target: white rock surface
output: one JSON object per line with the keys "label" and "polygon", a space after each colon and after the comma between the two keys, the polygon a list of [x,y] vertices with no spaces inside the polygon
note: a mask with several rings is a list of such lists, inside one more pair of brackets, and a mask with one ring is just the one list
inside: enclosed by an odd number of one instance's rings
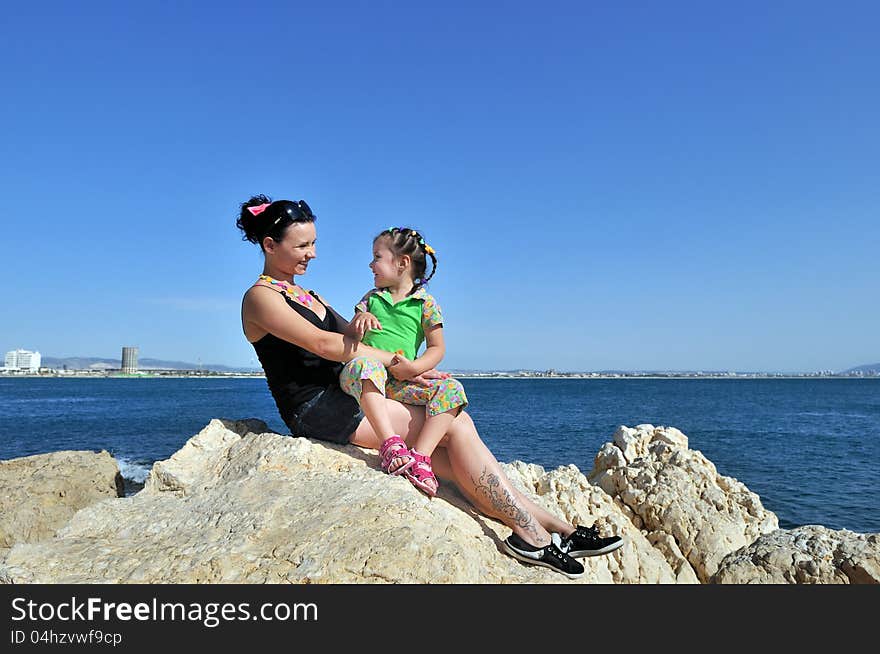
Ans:
{"label": "white rock surface", "polygon": [[[611,555],[582,559],[588,574],[576,581],[544,569],[526,566],[501,553],[500,543],[511,531],[501,523],[478,514],[451,485],[445,482],[434,500],[422,495],[405,480],[380,472],[377,452],[270,433],[264,422],[213,420],[169,459],[155,463],[143,490],[132,497],[105,499],[78,510],[62,528],[42,531],[37,542],[16,542],[0,565],[0,583],[604,583],[877,583],[880,576],[879,536],[809,527],[779,531],[776,516],[763,508],[758,497],[737,480],[720,475],[702,453],[688,449],[688,438],[677,429],[644,425],[620,428],[598,453],[589,477],[572,464],[549,471],[520,461],[502,465],[512,482],[552,513],[576,524],[596,524],[602,533],[619,533],[627,543]],[[52,476],[68,477],[69,462],[55,467]],[[106,474],[95,472],[95,483],[106,489]],[[42,481],[43,488],[54,488],[58,480]],[[13,489],[16,477],[10,475],[5,483]]]}
{"label": "white rock surface", "polygon": [[108,452],[74,451],[61,451],[0,461],[0,558],[15,543],[37,542],[51,536],[70,519],[77,510],[103,499],[121,496],[123,492],[122,480],[117,463]]}
{"label": "white rock surface", "polygon": [[573,479],[575,484],[558,506],[554,492],[536,498],[557,512],[625,527],[634,541],[615,553],[588,562],[589,573],[575,582],[545,569],[523,565],[500,551],[500,541],[511,532],[500,523],[478,516],[449,484],[444,484],[438,497],[430,500],[403,479],[386,475],[379,470],[377,453],[350,446],[338,446],[266,432],[265,425],[213,421],[168,460],[156,464],[141,493],[81,510],[51,541],[13,547],[0,571],[0,578],[8,582],[71,583],[215,583],[672,583],[676,577],[662,555],[616,512],[613,502],[572,469],[547,473],[531,468],[528,480],[550,490]]}
{"label": "white rock surface", "polygon": [[633,523],[644,531],[646,537],[664,552],[670,565],[682,579],[690,579],[692,574],[685,569],[685,560],[698,580],[705,584],[715,572],[722,557],[752,543],[758,536],[777,530],[777,516],[763,508],[759,497],[734,478],[719,475],[713,464],[698,451],[688,449],[688,438],[675,428],[640,425],[634,428],[622,426],[614,433],[613,442],[604,444],[597,455],[588,478],[624,506]]}
{"label": "white rock surface", "polygon": [[711,582],[725,584],[880,584],[880,534],[861,534],[845,530],[832,530],[816,525],[808,525],[791,530],[780,530],[761,536],[753,543],[723,558]]}

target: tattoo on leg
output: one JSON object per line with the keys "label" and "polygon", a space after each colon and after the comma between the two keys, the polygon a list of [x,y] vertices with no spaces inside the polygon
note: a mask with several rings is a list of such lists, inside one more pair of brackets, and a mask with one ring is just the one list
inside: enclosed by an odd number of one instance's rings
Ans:
{"label": "tattoo on leg", "polygon": [[500,513],[513,519],[515,523],[533,535],[536,540],[541,540],[538,536],[534,521],[530,514],[517,504],[515,499],[506,488],[502,486],[500,476],[490,473],[484,468],[478,481],[471,478],[476,493],[484,495],[489,501],[492,507]]}

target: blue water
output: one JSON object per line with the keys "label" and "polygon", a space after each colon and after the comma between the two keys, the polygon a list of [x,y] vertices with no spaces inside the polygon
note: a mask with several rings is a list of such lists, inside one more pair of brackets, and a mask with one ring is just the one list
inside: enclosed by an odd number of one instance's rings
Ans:
{"label": "blue water", "polygon": [[[704,452],[721,474],[737,478],[761,497],[764,506],[778,515],[782,527],[814,524],[866,533],[880,532],[880,379],[464,379],[472,414],[485,442],[501,461],[522,460],[551,468],[573,462],[585,473],[590,471],[595,454],[619,426],[647,423],[677,427],[689,437],[690,447]],[[124,476],[137,487],[154,461],[168,457],[215,417],[263,419],[272,429],[286,434],[263,378],[194,378],[172,379],[101,378],[9,378],[0,380],[0,460],[64,449],[106,449],[118,459]]]}

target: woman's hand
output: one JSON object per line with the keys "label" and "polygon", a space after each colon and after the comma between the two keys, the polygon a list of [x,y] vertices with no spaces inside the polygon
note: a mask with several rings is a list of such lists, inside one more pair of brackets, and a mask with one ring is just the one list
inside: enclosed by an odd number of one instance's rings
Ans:
{"label": "woman's hand", "polygon": [[408,380],[422,386],[431,386],[431,380],[444,379],[451,377],[452,375],[448,373],[442,372],[432,368]]}
{"label": "woman's hand", "polygon": [[381,325],[377,318],[372,313],[358,311],[349,324],[347,330],[349,335],[361,341],[367,330],[375,329],[381,330]]}
{"label": "woman's hand", "polygon": [[432,367],[432,369],[425,371],[419,376],[426,380],[437,379],[445,379],[453,376],[449,373],[439,371]]}
{"label": "woman's hand", "polygon": [[421,386],[428,387],[432,385],[432,381],[439,379],[445,379],[452,376],[448,373],[441,372],[431,369],[433,370],[426,371],[421,374],[411,378],[410,381]]}
{"label": "woman's hand", "polygon": [[401,381],[410,381],[423,386],[431,386],[431,380],[444,379],[451,377],[449,373],[442,372],[433,368],[422,372],[418,372],[419,366],[413,361],[408,360],[399,350],[394,356],[388,368],[394,377]]}

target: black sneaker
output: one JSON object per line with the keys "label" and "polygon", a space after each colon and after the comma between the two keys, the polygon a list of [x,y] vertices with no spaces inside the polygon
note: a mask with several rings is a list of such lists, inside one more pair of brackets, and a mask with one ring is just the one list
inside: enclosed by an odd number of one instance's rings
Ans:
{"label": "black sneaker", "polygon": [[543,547],[533,547],[514,534],[508,537],[503,543],[505,551],[515,558],[527,564],[543,566],[554,570],[572,579],[580,577],[584,574],[584,566],[560,549],[561,539],[560,534],[552,533],[551,538],[551,543]]}
{"label": "black sneaker", "polygon": [[621,547],[624,542],[620,536],[600,537],[595,527],[584,527],[578,525],[573,533],[562,539],[560,549],[571,557],[579,558],[607,554]]}

